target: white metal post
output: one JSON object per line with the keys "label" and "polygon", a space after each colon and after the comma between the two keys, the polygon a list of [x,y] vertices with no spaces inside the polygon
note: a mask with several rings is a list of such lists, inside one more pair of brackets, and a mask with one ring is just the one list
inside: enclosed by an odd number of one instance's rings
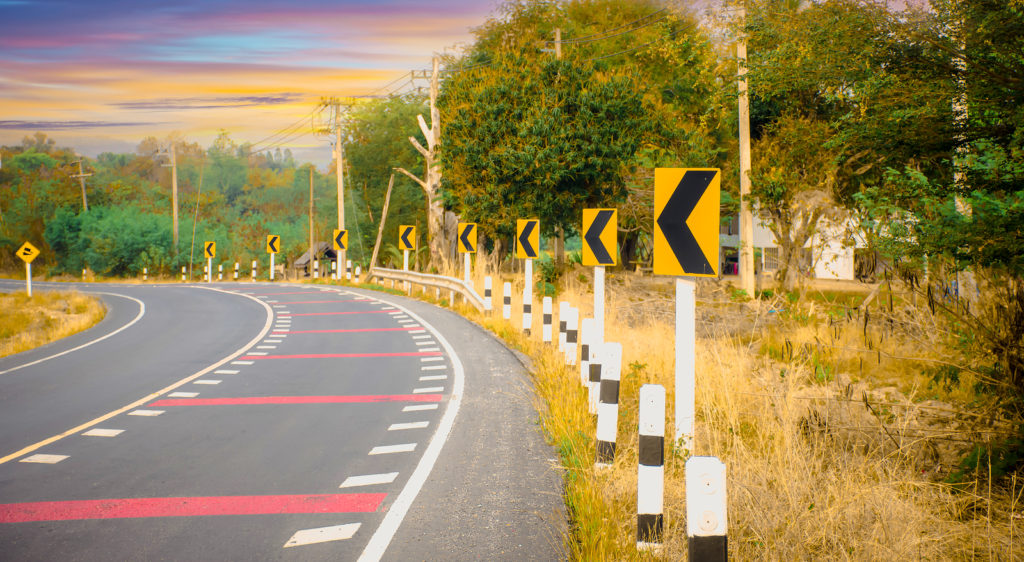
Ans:
{"label": "white metal post", "polygon": [[637,550],[653,550],[661,547],[663,530],[664,466],[665,407],[666,399],[665,389],[660,385],[646,384],[640,387],[639,396],[637,507]]}
{"label": "white metal post", "polygon": [[270,263],[269,280],[274,282],[275,272],[275,253],[270,253]]}
{"label": "white metal post", "polygon": [[579,309],[569,306],[568,310],[566,330],[566,364],[572,366],[577,364],[576,355],[577,357],[579,318]]}
{"label": "white metal post", "polygon": [[32,277],[31,268],[31,262],[26,262],[26,288],[28,297],[32,297],[32,292],[31,281]]}
{"label": "white metal post", "polygon": [[727,538],[728,519],[727,506],[726,466],[718,458],[709,456],[696,456],[686,460],[685,471],[688,547],[689,561],[694,562],[728,562]]}
{"label": "white metal post", "polygon": [[589,378],[590,352],[591,346],[594,336],[594,318],[585,318],[581,321],[580,332],[580,379],[582,385],[587,386]]}
{"label": "white metal post", "polygon": [[147,281],[148,279],[148,269],[149,268],[145,267],[143,269],[143,281]]}
{"label": "white metal post", "polygon": [[564,353],[566,344],[566,333],[567,319],[569,303],[565,301],[559,301],[559,331],[558,350]]}
{"label": "white metal post", "polygon": [[691,279],[677,277],[676,284],[675,371],[675,443],[682,448],[686,456],[692,455],[693,447],[695,404],[695,282]]}
{"label": "white metal post", "polygon": [[346,264],[345,279],[348,280],[352,280],[352,261],[350,260],[346,260]]}
{"label": "white metal post", "polygon": [[602,365],[596,434],[597,443],[596,460],[596,467],[608,467],[614,462],[617,437],[618,406],[621,365],[622,347],[620,343],[608,342],[600,346],[600,360]]}
{"label": "white metal post", "polygon": [[492,276],[485,276],[484,283],[484,305],[485,311],[491,311],[493,307],[492,306]]}
{"label": "white metal post", "polygon": [[595,266],[594,271],[594,317],[596,324],[595,328],[598,332],[603,340],[605,332],[605,266]]}
{"label": "white metal post", "polygon": [[471,278],[471,253],[464,253],[464,281],[469,283]]}
{"label": "white metal post", "polygon": [[207,263],[207,281],[208,283],[212,283],[212,258],[208,258]]}
{"label": "white metal post", "polygon": [[523,312],[522,321],[522,330],[529,336],[532,325],[532,288],[533,266],[533,260],[529,259],[525,259],[524,270],[524,283],[522,308]]}

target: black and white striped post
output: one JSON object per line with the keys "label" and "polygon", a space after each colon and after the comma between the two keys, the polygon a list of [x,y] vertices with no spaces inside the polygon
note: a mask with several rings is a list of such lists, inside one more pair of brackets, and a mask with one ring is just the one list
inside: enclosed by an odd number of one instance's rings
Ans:
{"label": "black and white striped post", "polygon": [[646,384],[639,389],[639,425],[637,499],[637,550],[655,550],[662,545],[663,529],[664,465],[665,403],[665,389],[662,385]]}
{"label": "black and white striped post", "polygon": [[511,282],[505,282],[503,286],[503,319],[507,320],[511,320],[511,295],[512,291]]}
{"label": "black and white striped post", "polygon": [[491,276],[485,276],[484,281],[484,307],[485,311],[492,311],[492,280]]}
{"label": "black and white striped post", "polygon": [[724,562],[728,561],[727,532],[726,466],[717,457],[705,456],[693,456],[687,460],[685,468],[688,548],[690,562]]}
{"label": "black and white striped post", "polygon": [[331,280],[339,280],[338,271],[338,260],[336,259],[330,261],[331,267]]}
{"label": "black and white striped post", "polygon": [[352,277],[352,261],[350,260],[346,260],[346,280],[347,280],[351,281]]}
{"label": "black and white striped post", "polygon": [[[523,290],[522,315],[522,329],[525,335],[529,336],[531,332],[532,322],[532,292],[528,287]],[[532,260],[527,260],[527,263],[532,263]]]}
{"label": "black and white striped post", "polygon": [[594,329],[593,324],[594,320],[591,318],[584,318],[580,324],[580,375],[581,385],[587,386],[589,378],[590,352],[590,342],[592,338],[592,334]]}
{"label": "black and white striped post", "polygon": [[253,260],[251,266],[251,282],[255,282],[257,274],[257,266],[258,262],[257,260]]}
{"label": "black and white striped post", "polygon": [[573,307],[568,307],[568,311],[566,329],[566,364],[572,366],[577,365],[577,352],[579,317],[579,310]]}
{"label": "black and white striped post", "polygon": [[312,278],[314,279],[318,279],[319,277],[319,260],[315,259],[312,262]]}
{"label": "black and white striped post", "polygon": [[559,313],[558,311],[559,321],[558,350],[564,353],[565,349],[566,341],[567,310],[569,303],[565,301],[560,301],[559,304]]}
{"label": "black and white striped post", "polygon": [[145,267],[143,269],[143,281],[147,281],[148,279],[148,269],[149,268]]}
{"label": "black and white striped post", "polygon": [[358,284],[360,277],[361,279],[361,266],[357,265],[355,268],[355,280]]}
{"label": "black and white striped post", "polygon": [[589,352],[588,379],[586,384],[588,393],[588,410],[590,414],[597,414],[598,412],[600,387],[602,378],[602,364],[601,349],[604,342],[596,338],[594,334],[591,338],[589,345]]}
{"label": "black and white striped post", "polygon": [[[182,282],[186,282],[186,267],[182,265],[181,274],[181,278]],[[84,275],[84,269],[83,271],[83,277]]]}
{"label": "black and white striped post", "polygon": [[234,265],[234,279],[236,282],[239,278],[239,270],[240,266],[239,262],[235,262]]}
{"label": "black and white striped post", "polygon": [[223,279],[223,264],[218,264],[218,281],[222,281]]}
{"label": "black and white striped post", "polygon": [[597,444],[596,467],[608,467],[613,463],[615,455],[618,414],[619,387],[621,366],[622,347],[620,343],[612,342],[606,342],[599,347],[599,356],[602,366],[600,386],[600,401],[598,407],[597,429],[596,433]]}
{"label": "black and white striped post", "polygon": [[552,343],[552,298],[548,296],[545,296],[542,301],[542,341],[545,343]]}

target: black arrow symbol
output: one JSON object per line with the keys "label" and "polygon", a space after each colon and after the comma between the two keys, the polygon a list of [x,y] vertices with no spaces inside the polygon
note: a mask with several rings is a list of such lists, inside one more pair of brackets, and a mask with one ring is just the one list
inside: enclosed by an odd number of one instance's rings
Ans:
{"label": "black arrow symbol", "polygon": [[346,231],[340,231],[336,237],[335,240],[341,250],[345,250],[347,249],[343,241]]}
{"label": "black arrow symbol", "polygon": [[23,248],[22,255],[22,256],[27,257],[29,257],[33,255],[33,253],[31,249],[26,247],[27,248]]}
{"label": "black arrow symbol", "polygon": [[473,224],[467,224],[460,236],[463,246],[466,250],[470,252],[475,251],[475,249],[471,243],[470,244],[469,235],[474,231],[475,225]]}
{"label": "black arrow symbol", "polygon": [[274,236],[270,239],[269,245],[271,249],[271,251],[275,253],[279,251],[277,245],[280,237]]}
{"label": "black arrow symbol", "polygon": [[683,271],[688,274],[713,274],[713,269],[702,251],[686,221],[716,175],[716,170],[692,170],[686,172],[679,182],[657,220],[659,226]]}
{"label": "black arrow symbol", "polygon": [[409,240],[408,236],[413,232],[413,228],[408,226],[403,232],[400,238],[403,243],[405,248],[410,249],[413,247],[413,243]]}
{"label": "black arrow symbol", "polygon": [[584,236],[586,242],[594,255],[597,262],[604,265],[611,265],[614,261],[601,240],[601,235],[614,213],[612,210],[605,209],[599,210],[594,220]]}
{"label": "black arrow symbol", "polygon": [[214,242],[211,242],[206,244],[205,252],[208,257],[212,257],[213,254]]}
{"label": "black arrow symbol", "polygon": [[531,258],[537,258],[537,251],[532,247],[529,241],[530,236],[537,225],[537,221],[531,220],[526,222],[522,232],[518,238],[519,243],[523,249],[525,255]]}

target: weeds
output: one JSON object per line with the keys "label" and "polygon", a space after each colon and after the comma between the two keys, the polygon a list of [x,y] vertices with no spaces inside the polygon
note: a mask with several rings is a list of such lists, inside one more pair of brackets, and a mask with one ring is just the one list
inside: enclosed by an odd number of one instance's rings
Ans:
{"label": "weeds", "polygon": [[84,330],[98,323],[105,316],[106,309],[98,299],[73,292],[38,292],[30,298],[26,293],[0,294],[0,358],[37,347]]}

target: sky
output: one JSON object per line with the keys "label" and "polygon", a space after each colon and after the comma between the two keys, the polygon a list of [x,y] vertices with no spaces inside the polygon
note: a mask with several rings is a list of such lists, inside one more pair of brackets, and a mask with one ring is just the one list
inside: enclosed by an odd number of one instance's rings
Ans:
{"label": "sky", "polygon": [[[0,145],[16,145],[37,130],[91,158],[104,151],[133,152],[143,137],[179,134],[186,140],[208,146],[222,129],[237,142],[258,142],[308,116],[322,97],[372,94],[409,71],[429,68],[432,54],[450,51],[471,42],[471,28],[481,25],[494,11],[497,0],[168,0],[0,0]],[[331,158],[329,140],[307,134],[287,144],[299,159],[325,165]]]}

